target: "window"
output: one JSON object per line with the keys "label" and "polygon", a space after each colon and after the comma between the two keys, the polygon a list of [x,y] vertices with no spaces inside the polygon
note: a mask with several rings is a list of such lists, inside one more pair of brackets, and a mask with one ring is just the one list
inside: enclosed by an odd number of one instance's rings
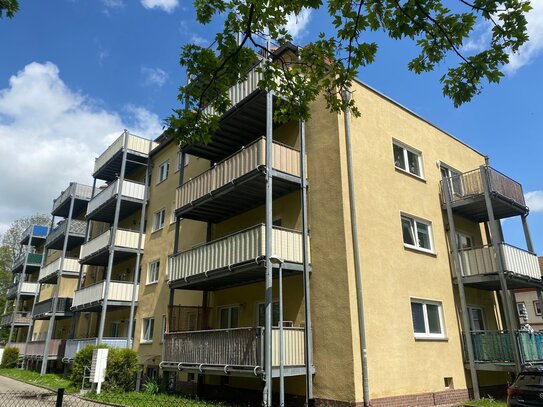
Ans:
{"label": "window", "polygon": [[159,211],[154,213],[153,226],[153,231],[161,230],[164,226],[165,214],[165,209],[163,209]]}
{"label": "window", "polygon": [[[176,166],[176,171],[179,171],[181,167],[181,160],[182,154],[180,151],[177,153]],[[184,166],[187,166],[189,162],[189,155],[185,154]]]}
{"label": "window", "polygon": [[473,332],[480,332],[485,330],[484,317],[484,313],[482,308],[476,307],[468,307],[470,330]]}
{"label": "window", "polygon": [[421,153],[415,150],[409,148],[394,141],[393,146],[394,163],[396,168],[414,175],[419,177],[423,177],[422,171],[421,158]]}
{"label": "window", "polygon": [[112,338],[116,338],[120,337],[120,322],[112,322],[111,324],[111,328],[110,335]]}
{"label": "window", "polygon": [[540,316],[542,315],[541,309],[541,305],[539,301],[538,300],[534,300],[536,301],[533,301],[534,311],[535,311],[535,315]]}
{"label": "window", "polygon": [[401,217],[402,230],[404,245],[405,246],[426,251],[433,251],[431,233],[431,226],[429,222],[403,215]]}
{"label": "window", "polygon": [[445,336],[443,326],[442,306],[440,302],[411,299],[411,308],[415,338],[420,339],[444,338]]}
{"label": "window", "polygon": [[219,329],[236,328],[239,326],[239,306],[230,306],[226,307],[219,308]]}
{"label": "window", "polygon": [[522,319],[527,320],[524,322],[527,322],[528,318],[527,310],[524,302],[519,302],[516,304],[517,308],[518,316]]}
{"label": "window", "polygon": [[157,180],[157,184],[167,179],[169,170],[169,161],[165,161],[165,162],[161,164],[158,168]]}
{"label": "window", "polygon": [[148,267],[147,276],[147,284],[150,284],[158,282],[159,277],[159,273],[160,261],[156,261],[149,263]]}
{"label": "window", "polygon": [[142,329],[142,335],[141,342],[144,343],[149,343],[153,341],[154,325],[154,318],[143,318]]}
{"label": "window", "polygon": [[161,343],[163,343],[165,339],[166,329],[167,327],[166,322],[167,324],[166,315],[162,315],[162,322],[161,339]]}
{"label": "window", "polygon": [[[266,303],[262,302],[258,304],[257,326],[265,326],[265,304]],[[275,326],[279,326],[279,304],[278,300],[273,302],[272,321],[272,325]]]}
{"label": "window", "polygon": [[450,192],[454,195],[462,196],[463,194],[462,180],[461,173],[450,168],[445,166],[441,165],[440,170],[442,178],[446,178],[449,184],[449,188]]}
{"label": "window", "polygon": [[170,217],[170,224],[172,224],[176,222],[175,209],[176,211],[176,204],[175,199],[172,203],[172,205]]}

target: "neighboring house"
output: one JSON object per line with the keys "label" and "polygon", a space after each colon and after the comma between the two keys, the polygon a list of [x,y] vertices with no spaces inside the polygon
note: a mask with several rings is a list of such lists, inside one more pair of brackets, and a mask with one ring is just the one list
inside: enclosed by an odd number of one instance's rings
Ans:
{"label": "neighboring house", "polygon": [[[76,313],[63,358],[68,364],[83,345],[100,342],[114,346],[132,346],[137,350],[145,378],[167,373],[171,386],[239,397],[263,392],[264,378],[279,376],[278,338],[279,322],[278,264],[274,265],[271,300],[266,314],[266,231],[272,231],[272,254],[283,271],[286,393],[304,397],[307,381],[313,390],[312,397],[319,403],[354,405],[363,402],[362,352],[359,339],[359,300],[352,242],[345,135],[347,124],[351,132],[367,355],[367,383],[372,407],[450,404],[467,399],[469,389],[485,393],[505,382],[524,363],[540,361],[541,357],[528,351],[540,336],[519,331],[511,289],[542,288],[541,274],[527,234],[525,251],[505,244],[498,220],[519,215],[525,224],[528,212],[520,184],[492,169],[483,155],[372,88],[358,82],[353,84],[353,96],[362,116],[345,123],[343,116],[328,112],[322,99],[313,103],[308,123],[291,122],[267,128],[267,93],[257,88],[258,74],[252,70],[247,81],[232,88],[233,106],[220,121],[220,129],[207,145],[187,145],[180,149],[171,139],[162,136],[151,142],[125,132],[97,159],[93,177],[109,184],[99,193],[95,181],[86,210],[87,238],[80,250],[79,262],[83,265],[70,311]],[[267,134],[273,137],[271,171],[266,169]],[[305,196],[301,151],[305,151],[307,170],[307,206]],[[306,317],[304,287],[310,290],[310,319]],[[272,175],[271,194],[266,195],[266,174]],[[266,348],[272,348],[271,373],[265,357]],[[312,379],[306,378],[306,350]],[[270,336],[263,330],[267,322],[272,327]]]}
{"label": "neighboring house", "polygon": [[[543,331],[543,317],[539,297],[536,289],[519,289],[515,291],[515,297],[521,326],[527,323],[536,331]],[[543,275],[543,256],[538,257],[541,272]]]}

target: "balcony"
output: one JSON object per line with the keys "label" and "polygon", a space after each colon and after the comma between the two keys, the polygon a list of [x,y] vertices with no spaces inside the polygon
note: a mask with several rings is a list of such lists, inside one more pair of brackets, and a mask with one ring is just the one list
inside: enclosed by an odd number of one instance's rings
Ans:
{"label": "balcony", "polygon": [[[72,311],[78,311],[82,310],[91,311],[100,311],[105,297],[106,282],[102,281],[75,291],[75,294],[72,303]],[[108,310],[117,308],[130,306],[133,296],[134,284],[130,282],[111,281],[109,285],[108,294]],[[135,300],[137,301],[138,297],[139,285],[136,284],[135,291]]]}
{"label": "balcony", "polygon": [[28,245],[35,246],[43,243],[49,231],[49,227],[45,226],[37,225],[32,225],[28,227],[23,233],[21,239],[20,244],[24,245]]}
{"label": "balcony", "polygon": [[[33,319],[38,320],[43,320],[51,318],[53,310],[53,297],[46,300],[39,302],[34,305],[33,314]],[[55,318],[61,319],[71,317],[73,314],[71,310],[72,302],[72,298],[61,297],[57,299],[56,310]]]}
{"label": "balcony", "polygon": [[[64,354],[64,361],[68,363],[72,361],[77,353],[81,350],[88,346],[93,346],[98,344],[98,338],[89,338],[87,339],[72,339],[67,341]],[[115,338],[102,338],[101,344],[113,348],[130,348],[132,345],[132,340],[125,337],[123,338],[117,337]]]}
{"label": "balcony", "polygon": [[14,326],[19,327],[30,326],[32,322],[31,312],[25,311],[16,311],[18,312],[13,312],[3,315],[0,326],[4,327],[11,326],[12,323],[14,323]]}
{"label": "balcony", "polygon": [[[174,256],[170,256],[168,266],[170,280],[169,284],[171,288],[179,288],[199,290],[215,290],[247,284],[264,280],[265,258],[265,224],[256,226],[199,246]],[[300,232],[277,227],[273,227],[273,253],[286,260],[283,266],[285,276],[301,272],[303,260],[302,251],[302,236]]]}
{"label": "balcony", "polygon": [[[266,346],[264,339],[264,328],[260,327],[166,333],[164,344],[164,360],[160,363],[161,368],[166,370],[212,374],[254,377],[264,375],[264,350]],[[284,328],[285,376],[305,375],[305,345],[303,328]],[[279,376],[279,328],[273,328],[272,339],[272,374],[274,378]]]}
{"label": "balcony", "polygon": [[66,218],[70,216],[69,209],[70,211],[71,198],[74,197],[74,204],[72,218],[78,217],[85,209],[92,195],[92,187],[90,186],[72,182],[69,187],[62,192],[60,196],[53,200],[53,204],[52,215]]}
{"label": "balcony", "polygon": [[150,140],[124,132],[95,160],[93,177],[107,181],[112,181],[120,174],[122,162],[123,152],[126,146],[127,157],[125,174],[129,174],[143,165],[147,164],[148,155],[152,149],[156,147],[158,144]]}
{"label": "balcony", "polygon": [[68,232],[68,220],[61,220],[56,227],[50,232],[45,241],[45,247],[48,249],[63,250],[63,247],[66,234],[68,233],[67,250],[70,250],[77,246],[81,245],[85,241],[86,222],[81,220],[72,219],[69,223],[71,224]]}
{"label": "balcony", "polygon": [[[25,274],[31,274],[39,270],[41,266],[43,254],[41,253],[23,253],[14,261],[12,269],[12,273],[17,273],[22,272],[25,268]],[[26,261],[26,270],[25,267],[25,259]]]}
{"label": "balcony", "polygon": [[[45,341],[30,341],[25,347],[23,342],[22,350],[20,348],[20,354],[24,355],[25,359],[43,359],[45,348]],[[48,360],[55,360],[62,359],[65,352],[66,340],[60,339],[51,339],[49,344],[48,355]]]}
{"label": "balcony", "polygon": [[495,219],[500,219],[529,213],[526,205],[522,188],[520,184],[488,166],[483,166],[478,169],[451,177],[447,178],[441,183],[442,191],[442,201],[445,208],[445,196],[448,195],[451,201],[451,206],[454,212],[466,218],[476,222],[484,222],[488,220],[488,214],[484,194],[484,190],[483,177],[485,177],[489,188],[489,193]]}
{"label": "balcony", "polygon": [[[264,170],[266,163],[266,139],[262,137],[256,141],[211,168],[198,176],[189,180],[178,188],[176,194],[176,212],[180,217],[215,223],[261,205],[265,204],[265,179]],[[274,141],[273,146],[273,199],[277,198],[300,188],[300,151]]]}
{"label": "balcony", "polygon": [[[85,218],[109,223],[113,223],[116,207],[116,199],[119,193],[119,180],[117,179],[106,188],[99,193],[89,202]],[[123,180],[121,190],[121,205],[119,214],[119,218],[123,219],[127,216],[141,209],[145,198],[145,184],[126,180]]]}
{"label": "balcony", "polygon": [[24,282],[20,283],[19,282],[12,284],[8,289],[6,297],[8,300],[16,298],[18,293],[20,297],[33,297],[36,295],[38,288],[38,283],[34,282]]}
{"label": "balcony", "polygon": [[[493,246],[486,246],[478,248],[464,249],[459,251],[462,263],[461,268],[464,285],[487,290],[497,290],[501,289],[499,280],[496,253]],[[504,243],[500,243],[499,248],[504,264],[504,270],[507,280],[508,288],[512,289],[521,288],[538,287],[543,288],[543,282],[537,256],[529,252]]]}
{"label": "balcony", "polygon": [[[474,353],[474,360],[479,370],[499,370],[514,371],[514,362],[513,351],[508,331],[484,331],[480,332],[471,332],[470,335],[472,341]],[[543,362],[543,332],[538,332],[530,333],[526,331],[516,331],[515,335],[517,343],[514,345],[519,347],[521,360],[521,364],[535,363],[539,363]]]}
{"label": "balcony", "polygon": [[139,232],[128,230],[117,229],[115,238],[111,240],[111,229],[89,241],[81,246],[80,259],[80,264],[99,265],[105,266],[108,263],[110,239],[115,251],[114,256],[114,264],[136,256],[139,243],[143,252],[145,237],[145,233],[140,236]]}
{"label": "balcony", "polygon": [[56,284],[59,274],[69,276],[78,276],[80,268],[79,259],[75,258],[65,258],[61,269],[61,260],[60,258],[43,267],[40,271],[38,279],[39,283]]}

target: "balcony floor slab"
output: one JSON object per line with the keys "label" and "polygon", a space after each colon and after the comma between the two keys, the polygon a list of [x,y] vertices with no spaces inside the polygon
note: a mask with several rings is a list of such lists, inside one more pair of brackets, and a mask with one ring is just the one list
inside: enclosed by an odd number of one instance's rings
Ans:
{"label": "balcony floor slab", "polygon": [[[113,197],[97,208],[93,212],[86,215],[86,219],[110,223],[113,223],[115,215],[116,205],[116,199],[117,195],[114,195]],[[119,215],[119,219],[123,219],[137,211],[142,209],[143,200],[132,198],[122,197]]]}
{"label": "balcony floor slab", "polygon": [[[101,300],[96,302],[84,304],[77,306],[71,306],[71,310],[75,312],[83,311],[90,312],[102,312],[103,300]],[[107,306],[108,312],[111,311],[129,307],[131,306],[131,301],[116,301],[108,300],[108,304]],[[138,302],[136,300],[135,305],[137,306]]]}
{"label": "balcony floor slab", "polygon": [[[496,291],[501,290],[501,287],[498,273],[492,273],[490,274],[485,274],[469,276],[463,276],[463,282],[464,286],[489,291]],[[505,272],[508,289],[531,288],[539,288],[543,289],[543,280],[539,279],[536,279],[514,273]],[[457,285],[457,277],[453,280]]]}
{"label": "balcony floor slab", "polygon": [[[78,261],[82,264],[88,265],[103,266],[107,266],[108,261],[109,257],[109,246],[107,246],[102,249],[96,252],[95,252],[84,258]],[[114,254],[113,264],[116,264],[134,257],[137,255],[137,249],[122,248],[116,247]]]}
{"label": "balcony floor slab", "polygon": [[[481,195],[470,196],[452,203],[451,206],[453,212],[472,221],[480,223],[488,221],[488,215],[484,195],[480,194]],[[491,201],[495,219],[502,219],[525,214],[528,212],[528,208],[510,200],[496,193],[491,193]],[[442,205],[445,210],[447,205]]]}

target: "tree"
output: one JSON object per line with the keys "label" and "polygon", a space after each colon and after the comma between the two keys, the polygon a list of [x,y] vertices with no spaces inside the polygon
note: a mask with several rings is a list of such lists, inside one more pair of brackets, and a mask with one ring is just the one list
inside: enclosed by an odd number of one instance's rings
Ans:
{"label": "tree", "polygon": [[22,235],[27,228],[32,225],[41,225],[46,226],[50,225],[51,219],[49,215],[36,213],[35,215],[15,220],[4,234],[1,241],[3,247],[7,247],[10,254],[10,263],[21,254],[22,250],[20,243]]}
{"label": "tree", "polygon": [[12,18],[14,15],[19,9],[18,0],[0,0],[0,18],[2,18],[4,14],[9,18]]}
{"label": "tree", "polygon": [[[484,83],[498,83],[503,76],[502,69],[508,63],[510,52],[515,53],[528,40],[526,15],[531,8],[529,0],[458,0],[454,2],[441,0],[362,0],[353,2],[345,0],[328,0],[326,7],[335,29],[335,35],[319,34],[318,39],[299,49],[295,58],[290,55],[277,57],[262,43],[263,33],[267,33],[279,45],[286,45],[293,39],[285,28],[288,16],[296,16],[307,10],[315,10],[324,6],[320,0],[301,0],[290,2],[275,0],[246,2],[242,0],[194,0],[197,18],[201,24],[210,24],[214,17],[222,20],[222,30],[216,34],[213,46],[207,48],[194,44],[182,46],[180,65],[185,66],[191,82],[181,87],[178,99],[185,104],[167,119],[167,134],[172,135],[182,144],[208,141],[219,125],[219,116],[229,108],[227,90],[237,82],[246,79],[248,71],[259,61],[258,53],[265,58],[256,68],[264,75],[258,86],[280,94],[282,99],[273,111],[277,122],[309,118],[309,104],[322,94],[330,111],[339,112],[349,106],[355,116],[359,115],[353,100],[346,102],[341,97],[343,90],[350,89],[360,67],[373,63],[379,44],[364,41],[364,34],[373,31],[384,31],[392,40],[408,39],[416,43],[419,53],[408,64],[408,69],[418,74],[435,70],[442,62],[449,62],[449,55],[457,58],[458,63],[447,70],[440,79],[443,94],[451,99],[456,107],[470,100],[482,90]],[[481,24],[490,28],[491,36],[486,49],[472,55],[463,55],[461,51],[477,26]],[[203,111],[207,106],[214,107],[215,115]]]}

